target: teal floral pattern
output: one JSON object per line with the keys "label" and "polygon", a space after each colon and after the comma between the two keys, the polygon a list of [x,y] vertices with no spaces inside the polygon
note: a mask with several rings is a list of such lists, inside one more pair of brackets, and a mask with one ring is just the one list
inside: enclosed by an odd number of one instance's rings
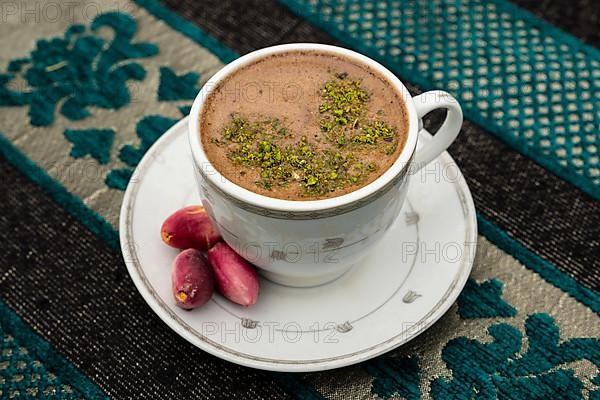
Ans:
{"label": "teal floral pattern", "polygon": [[80,158],[89,155],[95,159],[101,164],[107,164],[110,159],[110,153],[114,138],[115,132],[111,129],[89,129],[77,130],[67,129],[64,133],[65,138],[73,144],[70,154],[73,158]]}
{"label": "teal floral pattern", "polygon": [[391,357],[383,356],[367,362],[363,365],[368,373],[374,377],[372,385],[371,392],[381,398],[386,399],[395,396],[400,396],[407,400],[417,400],[421,398],[420,385],[420,380],[419,361],[417,357]]}
{"label": "teal floral pattern", "polygon": [[505,301],[502,298],[503,283],[499,280],[495,278],[478,283],[470,277],[457,301],[459,314],[463,319],[504,317],[512,317],[517,314],[517,310]]}
{"label": "teal floral pattern", "polygon": [[151,115],[143,118],[137,123],[136,132],[140,140],[140,144],[136,147],[129,144],[124,145],[120,150],[119,155],[119,159],[132,168],[115,169],[109,172],[105,181],[109,187],[121,190],[125,190],[127,184],[133,173],[133,168],[138,165],[145,153],[158,138],[173,125],[177,122],[177,120],[158,115]]}
{"label": "teal floral pattern", "polygon": [[[136,21],[128,15],[116,11],[99,15],[93,20],[89,29],[82,25],[72,25],[66,32],[63,38],[56,38],[39,40],[29,58],[14,60],[8,66],[8,73],[0,74],[0,106],[29,106],[30,123],[35,126],[48,126],[55,120],[55,109],[61,101],[60,113],[70,120],[81,120],[91,115],[90,106],[108,109],[117,109],[129,103],[131,98],[127,84],[129,80],[144,80],[146,72],[141,64],[127,60],[152,56],[158,54],[158,47],[150,43],[133,43],[132,39],[137,27]],[[110,28],[115,34],[110,44],[95,34],[100,28]],[[27,88],[17,88],[15,83],[17,75],[27,83]]]}
{"label": "teal floral pattern", "polygon": [[527,350],[522,353],[523,335],[517,328],[505,323],[494,324],[488,328],[488,332],[493,339],[490,343],[483,343],[464,337],[459,337],[446,344],[441,357],[452,372],[452,379],[439,378],[432,381],[431,394],[434,399],[454,398],[459,399],[543,399],[554,398],[557,393],[562,393],[564,399],[582,399],[583,384],[565,364],[579,360],[587,360],[600,368],[600,340],[593,338],[575,338],[560,342],[559,329],[550,315],[543,313],[529,315],[524,326],[527,337]]}
{"label": "teal floral pattern", "polygon": [[160,67],[160,81],[158,91],[158,99],[162,101],[189,100],[193,100],[201,89],[197,87],[197,83],[201,75],[195,72],[190,72],[183,75],[179,76],[169,67]]}
{"label": "teal floral pattern", "polygon": [[[108,12],[97,16],[88,27],[77,24],[68,28],[63,37],[39,40],[29,57],[12,60],[7,67],[7,72],[0,74],[0,106],[28,106],[31,126],[49,126],[55,121],[56,108],[60,106],[60,114],[72,121],[81,120],[91,115],[90,106],[116,110],[129,104],[132,100],[127,81],[143,81],[147,75],[143,64],[129,60],[152,57],[159,53],[159,47],[152,43],[135,42],[133,38],[137,29],[137,23],[131,16],[118,12]],[[135,126],[139,144],[125,144],[119,149],[118,158],[128,167],[111,169],[105,177],[105,184],[112,189],[124,190],[133,174],[133,170],[151,145],[177,121],[159,114],[141,117]],[[65,129],[64,138],[73,144],[69,155],[75,159],[90,156],[100,164],[108,164],[111,160],[112,147],[116,133],[113,129]],[[160,79],[156,94],[159,101],[193,100],[198,91],[199,72],[190,72],[180,75],[166,65],[160,68]],[[110,42],[97,34],[103,28],[111,29],[113,36]],[[181,105],[177,108],[184,115],[189,114],[189,105]],[[15,82],[20,80],[27,83],[27,88],[18,88]]]}
{"label": "teal floral pattern", "polygon": [[[489,326],[487,330],[493,340],[484,343],[465,337],[458,337],[445,344],[441,356],[447,367],[452,373],[450,378],[441,377],[432,379],[429,392],[431,398],[435,400],[455,399],[464,400],[494,400],[498,399],[517,400],[526,399],[543,400],[556,398],[556,394],[560,393],[563,400],[584,400],[584,383],[567,364],[586,359],[600,372],[600,339],[594,338],[576,338],[561,340],[558,326],[550,315],[542,313],[528,315],[525,322],[525,337],[519,329],[507,323],[499,323]],[[410,400],[421,399],[421,366],[418,356],[408,356],[384,356],[364,363],[363,367],[373,378],[371,393],[383,399],[400,397]],[[458,300],[458,315],[464,320],[483,318],[510,318],[517,316],[517,310],[502,298],[503,282],[494,278],[479,283],[470,278]],[[589,390],[589,399],[600,400],[600,389]],[[600,386],[600,373],[589,377],[593,385]]]}

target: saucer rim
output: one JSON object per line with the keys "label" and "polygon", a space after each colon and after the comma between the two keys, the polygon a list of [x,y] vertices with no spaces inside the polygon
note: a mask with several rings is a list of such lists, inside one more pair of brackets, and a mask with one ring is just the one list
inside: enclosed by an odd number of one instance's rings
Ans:
{"label": "saucer rim", "polygon": [[[310,360],[281,360],[256,356],[231,349],[202,335],[167,307],[163,300],[152,288],[135,253],[125,256],[125,249],[132,235],[132,215],[139,186],[138,184],[146,168],[153,162],[158,151],[177,137],[177,131],[187,128],[188,117],[184,117],[165,132],[148,150],[135,170],[132,176],[138,178],[130,180],[124,195],[119,217],[119,234],[123,258],[129,273],[138,291],[157,316],[179,335],[195,346],[215,356],[240,365],[265,370],[284,372],[307,372],[328,370],[358,363],[375,357],[405,344],[427,330],[444,315],[454,303],[465,285],[472,268],[476,246],[467,246],[468,255],[464,259],[448,288],[442,297],[421,319],[418,330],[410,335],[405,335],[405,331],[397,332],[389,339],[359,351],[322,359]],[[461,171],[457,168],[458,174],[456,182],[452,182],[463,209],[463,215],[467,223],[465,229],[466,239],[476,241],[477,235],[476,213],[471,193]],[[436,158],[455,163],[452,158],[446,151]]]}

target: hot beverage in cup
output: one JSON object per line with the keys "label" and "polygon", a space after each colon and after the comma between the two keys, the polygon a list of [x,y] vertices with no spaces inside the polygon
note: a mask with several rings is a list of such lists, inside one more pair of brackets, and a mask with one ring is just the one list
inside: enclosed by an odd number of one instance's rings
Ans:
{"label": "hot beverage in cup", "polygon": [[262,195],[287,200],[314,200],[339,196],[368,185],[384,173],[398,157],[405,143],[408,130],[408,116],[402,97],[385,78],[368,66],[337,55],[315,51],[299,51],[270,56],[245,66],[221,81],[208,96],[200,120],[200,130],[202,145],[212,165],[227,179],[244,188]]}

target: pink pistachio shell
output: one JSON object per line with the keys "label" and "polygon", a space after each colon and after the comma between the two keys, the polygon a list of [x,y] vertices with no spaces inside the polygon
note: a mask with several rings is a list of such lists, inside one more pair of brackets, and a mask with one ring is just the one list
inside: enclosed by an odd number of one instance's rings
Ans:
{"label": "pink pistachio shell", "polygon": [[214,271],[217,288],[220,293],[229,300],[241,305],[248,307],[256,303],[259,291],[259,280],[255,268],[243,258],[234,251],[230,246],[223,242],[219,242],[208,251],[208,260]]}
{"label": "pink pistachio shell", "polygon": [[207,262],[205,257],[199,250],[193,249],[187,249],[178,254],[173,263],[171,276],[172,280],[172,292],[177,305],[182,308],[187,309],[194,309],[206,303],[211,297],[214,290],[215,282],[213,272]]}
{"label": "pink pistachio shell", "polygon": [[180,249],[194,248],[200,250],[207,250],[221,239],[219,233],[202,206],[190,206],[180,209],[165,220],[161,228],[161,234],[162,240],[168,245]]}

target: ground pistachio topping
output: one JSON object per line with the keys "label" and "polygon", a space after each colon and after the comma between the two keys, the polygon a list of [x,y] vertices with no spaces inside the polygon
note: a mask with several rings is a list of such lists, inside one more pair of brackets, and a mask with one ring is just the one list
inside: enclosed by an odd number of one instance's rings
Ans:
{"label": "ground pistachio topping", "polygon": [[[358,185],[380,168],[376,162],[368,162],[363,153],[377,151],[389,156],[395,152],[398,139],[395,129],[386,123],[381,112],[369,113],[369,94],[361,85],[361,80],[350,79],[346,73],[335,73],[330,80],[323,85],[320,92],[322,100],[318,109],[320,130],[325,135],[307,135],[318,138],[313,142],[308,140],[307,136],[295,135],[290,131],[285,122],[277,118],[253,118],[233,113],[230,121],[224,129],[222,139],[213,139],[214,144],[228,147],[228,158],[237,165],[260,169],[260,177],[256,184],[271,191],[275,186],[299,185],[301,195],[308,197],[317,197],[353,185]],[[300,137],[295,142],[293,137]]]}

